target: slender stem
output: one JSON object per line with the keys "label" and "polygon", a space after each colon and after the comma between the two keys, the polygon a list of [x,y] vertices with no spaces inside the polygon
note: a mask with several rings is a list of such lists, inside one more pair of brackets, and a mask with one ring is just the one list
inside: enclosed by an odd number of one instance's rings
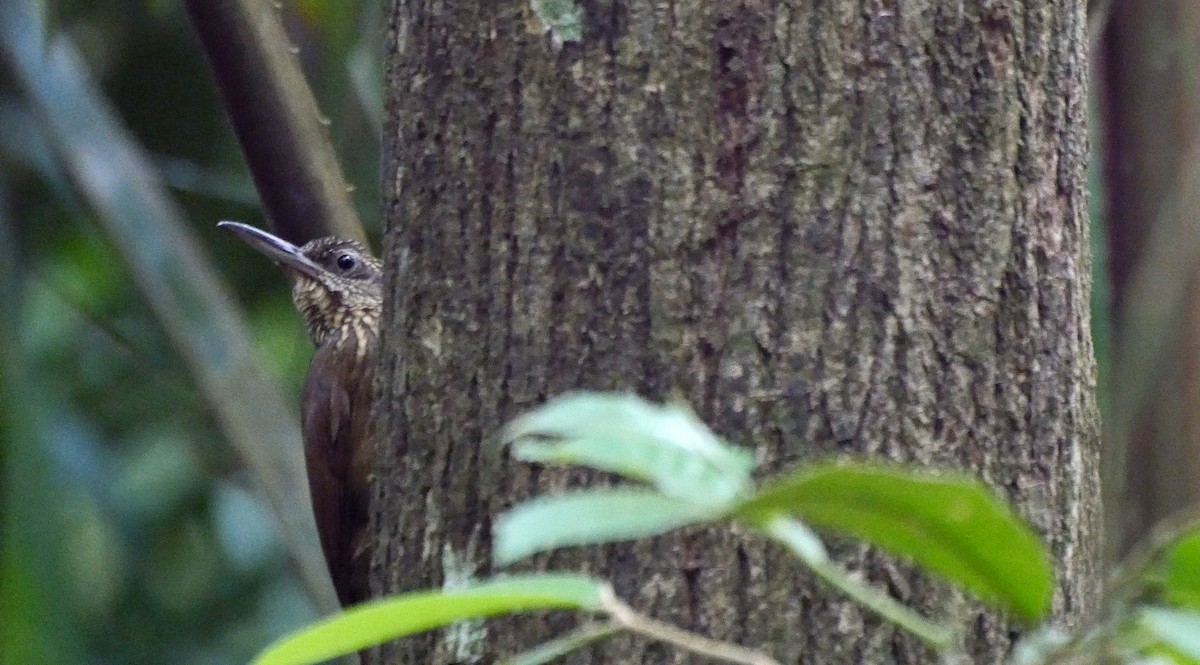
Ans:
{"label": "slender stem", "polygon": [[1110,576],[1106,586],[1106,609],[1111,612],[1139,592],[1143,585],[1146,573],[1165,550],[1189,532],[1200,529],[1200,509],[1188,508],[1174,514],[1157,524],[1146,537],[1142,539],[1115,569]]}
{"label": "slender stem", "polygon": [[781,665],[777,660],[761,652],[696,634],[662,622],[641,614],[614,596],[610,596],[604,600],[604,609],[608,611],[616,623],[626,630],[645,637],[670,644],[690,652],[712,659],[743,665]]}
{"label": "slender stem", "polygon": [[1124,627],[1131,625],[1131,604],[1145,588],[1147,574],[1164,553],[1183,536],[1200,527],[1200,510],[1190,508],[1174,514],[1154,527],[1115,568],[1108,578],[1099,618],[1075,630],[1066,642],[1046,654],[1043,665],[1054,665],[1081,662],[1092,662],[1112,648],[1115,638]]}
{"label": "slender stem", "polygon": [[[1042,662],[1042,665],[1065,665],[1078,662],[1096,662],[1096,652],[1105,648],[1111,636],[1106,627],[1102,625],[1086,631],[1079,631],[1066,643],[1059,648],[1051,651]],[[1081,659],[1085,656],[1089,657],[1086,661]]]}
{"label": "slender stem", "polygon": [[1132,642],[1137,638],[1137,626],[1126,605],[1122,604],[1118,608],[1073,631],[1067,640],[1057,647],[1047,651],[1038,665],[1068,665],[1080,663],[1109,662],[1115,645],[1131,649],[1136,652],[1141,648]]}
{"label": "slender stem", "polygon": [[529,650],[501,661],[500,665],[539,665],[550,661],[589,644],[614,635],[624,627],[614,620],[604,622],[585,625],[560,637],[543,643]]}
{"label": "slender stem", "polygon": [[775,516],[764,523],[761,528],[771,537],[790,549],[799,558],[819,577],[859,603],[915,635],[931,647],[942,651],[952,645],[954,632],[946,626],[928,620],[886,594],[854,580],[848,572],[829,559],[809,529],[795,520],[782,516]]}

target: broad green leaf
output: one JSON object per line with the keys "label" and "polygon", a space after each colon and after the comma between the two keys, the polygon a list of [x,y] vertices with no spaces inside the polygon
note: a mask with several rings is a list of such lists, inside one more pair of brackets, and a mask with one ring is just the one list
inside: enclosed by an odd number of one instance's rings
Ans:
{"label": "broad green leaf", "polygon": [[718,504],[727,503],[748,492],[754,463],[750,454],[721,442],[690,410],[677,406],[652,404],[633,395],[604,393],[581,393],[556,398],[512,422],[504,432],[505,441],[514,442],[514,454],[518,459],[544,463],[583,465],[651,483],[667,496],[702,503]]}
{"label": "broad green leaf", "polygon": [[1166,598],[1169,602],[1200,611],[1200,527],[1196,527],[1185,533],[1170,547],[1165,557],[1164,588]]}
{"label": "broad green leaf", "polygon": [[254,665],[301,665],[320,662],[392,640],[471,618],[488,617],[523,611],[555,609],[599,610],[608,588],[605,583],[585,576],[564,574],[542,574],[503,578],[455,590],[418,592],[370,602],[355,607],[282,638],[256,658]]}
{"label": "broad green leaf", "polygon": [[1151,633],[1167,647],[1193,660],[1200,660],[1200,613],[1159,607],[1147,607],[1142,610],[1139,624]]}
{"label": "broad green leaf", "polygon": [[816,527],[847,533],[888,551],[906,557],[985,599],[1002,605],[1023,619],[1038,620],[1049,610],[1053,581],[1047,554],[1034,533],[996,495],[975,479],[959,476],[933,476],[897,468],[860,464],[826,464],[806,469],[771,484],[735,511],[744,518],[759,525],[779,511]]}
{"label": "broad green leaf", "polygon": [[535,553],[568,546],[614,542],[656,535],[681,526],[716,518],[722,514],[713,509],[669,498],[648,490],[610,489],[595,489],[533,499],[517,506],[500,517],[495,528],[494,557],[498,565],[505,565]]}

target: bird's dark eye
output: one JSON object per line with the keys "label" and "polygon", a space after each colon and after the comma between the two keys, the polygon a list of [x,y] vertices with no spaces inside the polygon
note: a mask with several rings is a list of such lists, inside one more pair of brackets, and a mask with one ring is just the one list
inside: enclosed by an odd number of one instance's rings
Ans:
{"label": "bird's dark eye", "polygon": [[351,254],[342,254],[337,258],[336,263],[337,267],[343,272],[347,272],[353,269],[357,263],[356,258]]}

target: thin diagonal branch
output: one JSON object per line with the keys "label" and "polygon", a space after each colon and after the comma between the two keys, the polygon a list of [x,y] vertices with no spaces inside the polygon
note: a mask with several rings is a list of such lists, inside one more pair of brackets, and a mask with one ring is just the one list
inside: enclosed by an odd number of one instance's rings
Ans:
{"label": "thin diagonal branch", "polygon": [[204,48],[227,111],[247,161],[265,209],[273,221],[278,235],[298,244],[319,236],[335,235],[363,240],[366,236],[349,197],[349,189],[339,165],[315,99],[305,79],[278,16],[277,3],[261,0],[187,0],[186,4],[192,24]]}
{"label": "thin diagonal branch", "polygon": [[781,665],[777,660],[762,652],[690,632],[641,614],[614,596],[605,599],[604,608],[611,616],[614,622],[626,630],[647,638],[667,643],[695,654],[712,659],[740,665]]}

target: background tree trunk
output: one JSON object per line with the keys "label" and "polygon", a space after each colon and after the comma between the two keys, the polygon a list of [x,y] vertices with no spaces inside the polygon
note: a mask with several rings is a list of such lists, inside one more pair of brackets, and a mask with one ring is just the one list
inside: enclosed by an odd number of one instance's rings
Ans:
{"label": "background tree trunk", "polygon": [[[681,395],[725,437],[754,448],[769,472],[832,453],[863,454],[932,466],[968,468],[1008,493],[1051,544],[1059,571],[1058,618],[1073,624],[1095,604],[1099,536],[1098,443],[1091,341],[1085,191],[1085,27],[1083,3],[801,2],[770,1],[674,3],[586,1],[582,42],[556,47],[525,0],[394,2],[388,49],[389,124],[385,132],[388,290],[380,420],[390,435],[375,481],[376,592],[459,584],[469,575],[488,575],[491,518],[518,499],[583,481],[586,476],[518,466],[484,443],[508,417],[570,389],[624,389],[655,398]],[[919,644],[813,582],[780,550],[724,533],[693,532],[634,545],[560,552],[537,560],[537,566],[611,576],[620,594],[661,619],[769,651],[789,663],[931,662]],[[1010,644],[1010,627],[901,565],[852,545],[838,548],[842,561],[924,611],[961,617],[978,663],[997,663]],[[533,644],[571,621],[553,617],[495,622],[389,648],[388,662],[436,663],[485,662]],[[682,663],[687,657],[641,641],[617,640],[570,663]]]}
{"label": "background tree trunk", "polygon": [[1196,341],[1200,325],[1200,90],[1195,84],[1195,72],[1200,63],[1200,5],[1174,0],[1160,3],[1116,3],[1098,58],[1101,111],[1108,235],[1114,318],[1113,369],[1110,382],[1111,417],[1105,422],[1111,519],[1108,535],[1116,551],[1123,550],[1143,536],[1158,521],[1200,500],[1200,355]]}

